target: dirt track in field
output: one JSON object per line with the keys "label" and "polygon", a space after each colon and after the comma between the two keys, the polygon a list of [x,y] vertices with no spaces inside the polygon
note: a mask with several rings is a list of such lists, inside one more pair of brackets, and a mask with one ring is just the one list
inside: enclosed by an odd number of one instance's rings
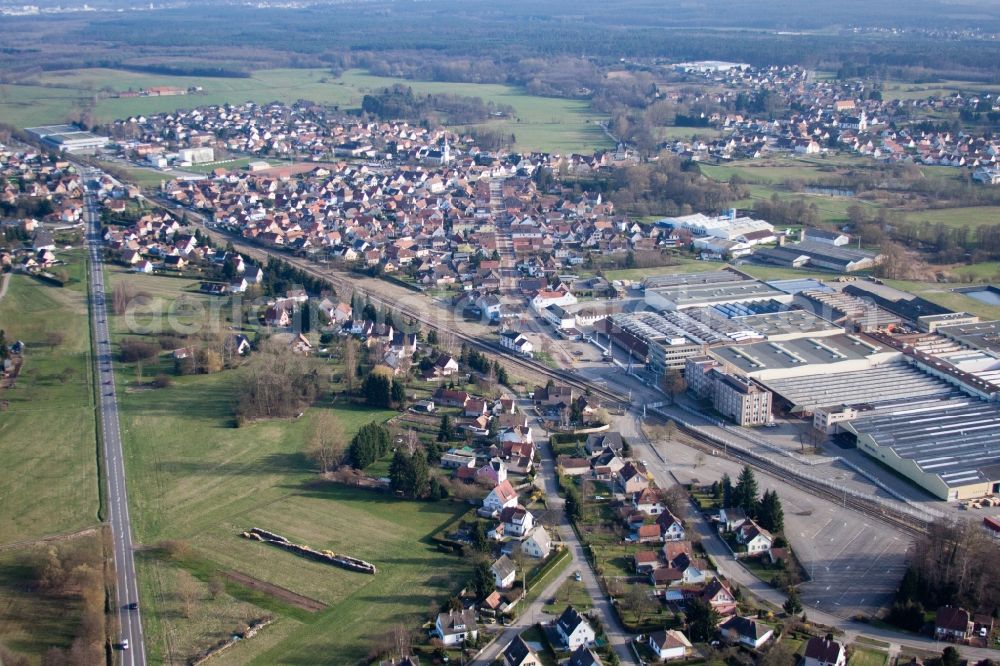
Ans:
{"label": "dirt track in field", "polygon": [[299,608],[312,612],[316,612],[326,609],[327,605],[319,601],[298,594],[287,589],[258,579],[238,571],[229,571],[224,574],[230,579],[241,584],[268,594]]}

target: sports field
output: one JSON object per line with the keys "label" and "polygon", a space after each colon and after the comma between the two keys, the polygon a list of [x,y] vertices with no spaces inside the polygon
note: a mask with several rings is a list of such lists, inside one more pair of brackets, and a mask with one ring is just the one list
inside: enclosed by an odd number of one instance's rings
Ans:
{"label": "sports field", "polygon": [[[350,70],[337,78],[324,69],[284,69],[256,71],[248,78],[180,77],[142,74],[109,69],[47,71],[25,82],[35,85],[0,85],[0,121],[22,126],[61,122],[85,105],[93,103],[94,120],[104,122],[139,114],[150,114],[210,104],[307,100],[339,106],[344,110],[359,108],[366,92],[398,83],[410,86],[418,93],[445,93],[476,97],[515,108],[515,116],[488,123],[489,128],[514,133],[519,149],[530,150],[592,152],[595,148],[610,146],[609,140],[595,121],[601,117],[591,111],[587,101],[534,96],[518,88],[505,85],[410,81],[402,79],[372,76],[360,70]],[[204,91],[194,95],[127,98],[105,97],[100,90],[121,92],[154,86],[169,86],[187,89],[200,86]]]}

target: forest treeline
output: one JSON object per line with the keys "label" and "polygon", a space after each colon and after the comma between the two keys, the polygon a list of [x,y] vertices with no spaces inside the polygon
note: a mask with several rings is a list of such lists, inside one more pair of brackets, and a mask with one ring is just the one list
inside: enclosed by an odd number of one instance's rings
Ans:
{"label": "forest treeline", "polygon": [[[1000,42],[944,30],[968,27],[960,7],[927,0],[909,4],[904,14],[890,3],[838,3],[812,7],[808,13],[786,2],[730,7],[725,13],[692,4],[666,12],[644,0],[617,3],[559,0],[543,7],[527,2],[505,3],[503,10],[482,3],[445,0],[438,3],[408,5],[405,12],[388,3],[322,5],[291,11],[265,11],[249,6],[204,4],[159,11],[154,22],[144,12],[100,13],[84,16],[6,17],[11,28],[0,35],[0,70],[9,73],[34,69],[125,65],[198,71],[231,71],[236,77],[260,67],[367,67],[376,72],[425,80],[508,83],[570,95],[588,87],[586,68],[631,58],[676,60],[721,59],[760,65],[799,65],[820,69],[923,82],[934,76],[1000,82]],[[891,35],[832,31],[807,33],[802,31],[855,23],[857,16],[915,30]],[[978,8],[976,26],[984,34],[1000,29],[1000,14]],[[24,50],[36,50],[45,57],[24,58]]]}
{"label": "forest treeline", "polygon": [[453,124],[482,123],[493,117],[513,115],[514,111],[510,105],[500,105],[475,97],[450,94],[416,94],[411,87],[403,85],[393,85],[365,95],[362,102],[362,112],[383,120],[427,120],[436,115],[442,116]]}

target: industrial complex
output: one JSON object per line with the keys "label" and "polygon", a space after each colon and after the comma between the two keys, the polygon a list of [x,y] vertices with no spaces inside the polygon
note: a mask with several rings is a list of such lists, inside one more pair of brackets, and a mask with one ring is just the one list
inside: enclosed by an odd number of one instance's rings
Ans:
{"label": "industrial complex", "polygon": [[[637,310],[610,313],[594,327],[629,355],[631,368],[642,364],[658,383],[672,373],[683,373],[690,393],[727,420],[746,427],[770,425],[776,417],[803,421],[823,438],[834,437],[841,445],[854,446],[939,498],[951,500],[973,498],[1000,491],[1000,322],[982,322],[968,313],[952,312],[920,298],[875,287],[863,280],[825,282],[813,279],[764,282],[733,268],[707,272],[649,277],[642,282]],[[843,247],[815,242],[841,252]]]}
{"label": "industrial complex", "polygon": [[93,154],[96,150],[105,146],[110,142],[108,138],[84,130],[74,125],[57,125],[26,128],[27,132],[54,149],[71,154]]}

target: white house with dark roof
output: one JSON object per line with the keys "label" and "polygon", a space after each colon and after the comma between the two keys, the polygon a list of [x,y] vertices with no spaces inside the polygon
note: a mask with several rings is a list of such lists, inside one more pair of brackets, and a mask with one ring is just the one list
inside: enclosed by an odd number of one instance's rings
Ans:
{"label": "white house with dark roof", "polygon": [[503,662],[503,666],[541,666],[542,662],[534,651],[518,634],[504,650],[502,654]]}
{"label": "white house with dark roof", "polygon": [[720,625],[719,629],[723,640],[732,643],[738,643],[753,649],[757,649],[771,638],[774,634],[773,629],[768,625],[756,619],[740,616],[734,616]]}
{"label": "white house with dark roof", "polygon": [[532,513],[524,507],[520,505],[503,509],[500,513],[499,520],[503,523],[505,536],[520,537],[524,536],[534,528],[534,517]]}
{"label": "white house with dark roof", "polygon": [[593,628],[584,616],[577,611],[573,606],[568,606],[556,621],[554,626],[565,648],[572,650],[592,644],[596,638],[596,634]]}
{"label": "white house with dark roof", "polygon": [[682,522],[667,509],[665,509],[656,517],[656,523],[659,527],[661,536],[664,541],[682,541],[686,539],[686,533]]}
{"label": "white house with dark roof", "polygon": [[823,637],[813,637],[805,645],[803,666],[846,666],[846,651],[843,644],[833,639],[831,635]]}
{"label": "white house with dark roof", "polygon": [[748,518],[736,531],[736,539],[741,545],[745,546],[749,555],[756,555],[765,553],[769,551],[773,542],[773,536],[766,530],[758,525],[752,520]]}
{"label": "white house with dark roof", "polygon": [[588,647],[582,646],[572,652],[569,660],[566,666],[603,666],[603,663],[599,656]]}
{"label": "white house with dark roof", "polygon": [[499,342],[501,347],[522,355],[530,356],[533,352],[533,345],[524,335],[515,331],[506,331],[501,333]]}
{"label": "white house with dark roof", "polygon": [[445,646],[461,645],[466,639],[475,640],[478,636],[478,628],[474,609],[465,609],[460,611],[451,610],[447,613],[440,613],[437,617],[435,625],[435,634],[441,638]]}

